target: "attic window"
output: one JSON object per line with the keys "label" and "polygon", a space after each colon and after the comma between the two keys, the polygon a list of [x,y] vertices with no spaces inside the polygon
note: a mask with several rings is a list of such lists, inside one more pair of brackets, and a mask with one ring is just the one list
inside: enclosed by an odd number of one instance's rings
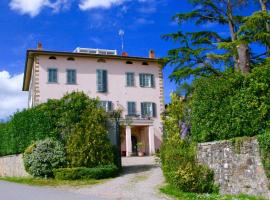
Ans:
{"label": "attic window", "polygon": [[133,62],[131,61],[126,61],[126,64],[133,64]]}
{"label": "attic window", "polygon": [[104,59],[98,59],[97,62],[104,63],[106,63],[106,60]]}
{"label": "attic window", "polygon": [[142,65],[149,65],[148,62],[143,62]]}
{"label": "attic window", "polygon": [[75,61],[75,58],[71,57],[68,57],[67,60],[70,61]]}
{"label": "attic window", "polygon": [[50,56],[49,59],[52,60],[56,60],[56,57],[54,56]]}

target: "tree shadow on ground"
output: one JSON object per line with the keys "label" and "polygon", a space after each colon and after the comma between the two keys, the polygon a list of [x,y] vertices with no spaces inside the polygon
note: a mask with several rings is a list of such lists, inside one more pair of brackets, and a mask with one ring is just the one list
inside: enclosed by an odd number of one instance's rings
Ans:
{"label": "tree shadow on ground", "polygon": [[150,171],[152,169],[160,167],[157,165],[133,165],[131,166],[123,166],[122,171],[120,175],[121,176],[130,174],[134,174],[144,172]]}

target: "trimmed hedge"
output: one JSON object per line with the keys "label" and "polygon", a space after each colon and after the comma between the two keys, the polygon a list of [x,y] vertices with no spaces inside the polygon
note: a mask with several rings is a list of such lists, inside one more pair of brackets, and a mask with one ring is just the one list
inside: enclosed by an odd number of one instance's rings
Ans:
{"label": "trimmed hedge", "polygon": [[234,137],[253,136],[263,133],[266,129],[270,128],[270,65],[266,65],[260,67],[254,68],[251,73],[245,76],[235,73],[224,73],[223,76],[218,77],[214,76],[200,78],[194,81],[193,86],[194,90],[192,94],[191,111],[191,130],[193,138],[199,142],[229,139]]}
{"label": "trimmed hedge", "polygon": [[119,172],[118,168],[114,165],[103,165],[105,166],[101,166],[94,168],[87,168],[83,167],[75,168],[62,168],[53,170],[54,176],[56,179],[63,180],[68,180],[87,179],[100,179],[109,178],[117,176]]}

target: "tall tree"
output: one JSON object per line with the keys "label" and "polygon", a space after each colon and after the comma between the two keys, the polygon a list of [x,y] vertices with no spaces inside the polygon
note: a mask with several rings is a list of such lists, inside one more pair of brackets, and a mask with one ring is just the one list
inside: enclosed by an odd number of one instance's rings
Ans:
{"label": "tall tree", "polygon": [[[189,0],[194,5],[195,9],[192,12],[177,14],[174,18],[180,25],[189,20],[194,20],[196,25],[201,25],[209,23],[213,23],[221,25],[227,25],[230,33],[230,38],[223,38],[216,32],[205,31],[189,33],[178,32],[178,34],[165,35],[165,38],[185,42],[180,44],[182,48],[175,49],[170,52],[167,60],[170,64],[174,64],[178,61],[185,62],[185,66],[178,66],[174,72],[174,74],[187,75],[197,74],[199,72],[209,72],[213,73],[214,65],[213,61],[217,62],[224,61],[228,62],[233,60],[235,70],[238,70],[244,73],[249,72],[250,59],[249,53],[250,55],[248,44],[243,41],[237,43],[236,48],[229,49],[227,50],[232,52],[222,55],[217,55],[211,54],[214,50],[219,42],[232,42],[237,41],[237,32],[243,20],[243,16],[238,16],[234,14],[234,9],[247,5],[247,0]],[[194,39],[199,39],[199,44]],[[198,49],[193,47],[199,46],[201,47]],[[198,60],[203,62],[193,62]],[[173,79],[176,77],[170,77]]]}
{"label": "tall tree", "polygon": [[[268,0],[258,0],[260,1],[261,9],[263,12],[268,13],[269,11],[268,12],[268,7],[270,3],[270,1]],[[269,33],[270,31],[270,25],[269,21],[266,21],[266,29]],[[267,56],[270,57],[270,47],[267,47]]]}

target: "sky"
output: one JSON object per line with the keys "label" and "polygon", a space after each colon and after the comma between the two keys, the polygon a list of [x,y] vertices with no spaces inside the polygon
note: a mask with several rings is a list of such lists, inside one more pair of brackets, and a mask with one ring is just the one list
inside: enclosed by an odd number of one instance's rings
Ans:
{"label": "sky", "polygon": [[[42,42],[44,50],[68,51],[72,51],[77,47],[115,49],[121,52],[121,40],[118,34],[120,30],[124,30],[124,50],[131,56],[140,56],[147,57],[149,49],[154,49],[157,57],[164,57],[169,49],[173,48],[176,44],[164,40],[160,37],[167,33],[171,33],[181,29],[187,31],[192,31],[202,29],[215,29],[224,35],[228,34],[227,28],[219,26],[215,24],[205,24],[199,27],[189,23],[183,25],[179,28],[178,24],[172,21],[172,16],[177,13],[188,12],[194,9],[188,2],[188,0],[0,0],[0,66],[0,120],[6,118],[16,111],[27,107],[27,92],[21,92],[26,51],[28,49],[35,49],[38,42]],[[168,66],[164,68],[165,103],[170,101],[170,94],[176,87],[174,83],[170,81],[168,77],[173,68]],[[254,8],[246,8],[245,13],[251,13]]]}

